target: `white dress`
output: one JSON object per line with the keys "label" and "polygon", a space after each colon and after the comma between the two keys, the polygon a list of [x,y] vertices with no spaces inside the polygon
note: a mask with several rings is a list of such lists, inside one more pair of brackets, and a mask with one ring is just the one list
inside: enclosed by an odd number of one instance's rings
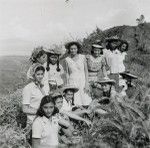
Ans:
{"label": "white dress", "polygon": [[86,81],[85,83],[85,66],[84,68],[85,56],[80,54],[79,54],[77,59],[76,60],[76,61],[69,57],[66,58],[66,64],[68,71],[68,73],[69,77],[67,81],[69,82],[67,83],[73,84],[80,89],[79,90],[76,94],[75,92],[74,100],[74,104],[77,105],[89,105],[91,101],[91,97],[84,91]]}

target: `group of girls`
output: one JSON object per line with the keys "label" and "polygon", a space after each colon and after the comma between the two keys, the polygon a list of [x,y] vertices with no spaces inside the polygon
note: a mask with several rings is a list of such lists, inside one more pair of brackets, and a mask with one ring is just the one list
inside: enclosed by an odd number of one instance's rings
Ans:
{"label": "group of girls", "polygon": [[[67,52],[67,58],[66,56],[62,63],[60,60],[63,56],[60,49],[45,49],[42,47],[38,47],[33,50],[30,60],[32,63],[27,73],[27,78],[30,82],[23,88],[23,110],[27,115],[27,125],[32,125],[32,143],[33,147],[38,147],[38,145],[49,145],[54,146],[58,145],[59,140],[66,141],[67,138],[72,135],[74,129],[70,121],[71,118],[77,120],[83,121],[90,126],[91,122],[81,117],[84,114],[89,114],[93,108],[93,98],[100,98],[101,96],[108,97],[113,96],[116,92],[115,87],[119,86],[120,73],[125,71],[124,61],[128,47],[128,43],[117,38],[111,37],[106,40],[106,50],[100,43],[96,42],[91,46],[91,55],[85,55],[81,54],[81,44],[77,42],[70,42],[65,45]],[[64,133],[59,139],[58,132],[60,131]],[[91,89],[95,87],[100,89],[94,93],[93,89]],[[94,109],[95,112],[104,112],[106,111],[98,110]],[[94,94],[98,94],[97,96]]]}

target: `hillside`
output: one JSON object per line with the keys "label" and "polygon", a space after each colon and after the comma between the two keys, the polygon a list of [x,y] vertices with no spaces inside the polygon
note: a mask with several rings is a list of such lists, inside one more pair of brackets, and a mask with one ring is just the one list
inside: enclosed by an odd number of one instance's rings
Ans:
{"label": "hillside", "polygon": [[[142,84],[146,85],[150,85],[150,79],[149,81],[150,73],[150,55],[149,57],[150,51],[150,23],[144,23],[143,25],[135,26],[117,26],[103,31],[98,28],[92,33],[87,37],[83,39],[83,49],[84,53],[89,53],[91,48],[91,44],[96,40],[99,39],[103,41],[104,43],[106,37],[117,35],[122,39],[128,40],[129,44],[129,49],[126,63],[128,71],[129,70],[140,77],[139,82],[142,86]],[[28,61],[29,57],[19,56],[3,56],[5,57],[0,57],[0,86],[0,94],[6,94],[10,92],[13,92],[19,88],[21,88],[25,85],[26,81],[26,72],[29,66],[29,65]]]}
{"label": "hillside", "polygon": [[22,56],[2,56],[4,57],[0,57],[0,89],[0,94],[7,94],[15,91],[19,88],[22,88],[26,82],[26,73],[28,65],[28,57]]}

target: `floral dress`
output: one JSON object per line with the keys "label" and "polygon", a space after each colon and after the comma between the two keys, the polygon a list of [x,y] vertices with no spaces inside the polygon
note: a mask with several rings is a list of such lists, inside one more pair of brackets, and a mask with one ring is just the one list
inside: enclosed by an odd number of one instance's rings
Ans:
{"label": "floral dress", "polygon": [[87,55],[86,57],[87,61],[88,72],[88,76],[89,82],[93,81],[94,82],[98,80],[99,79],[103,78],[105,75],[103,69],[105,68],[106,64],[106,63],[105,59],[103,55],[97,58],[95,58],[91,55]]}

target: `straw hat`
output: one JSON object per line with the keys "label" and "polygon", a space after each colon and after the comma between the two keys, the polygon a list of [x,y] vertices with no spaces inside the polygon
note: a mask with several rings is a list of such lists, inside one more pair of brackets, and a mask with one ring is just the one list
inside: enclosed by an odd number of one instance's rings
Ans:
{"label": "straw hat", "polygon": [[98,82],[97,80],[97,83],[102,84],[108,84],[115,85],[116,81],[114,79],[104,78],[102,80],[101,78]]}
{"label": "straw hat", "polygon": [[124,79],[128,78],[133,79],[138,79],[138,77],[134,75],[127,71],[125,72],[119,73],[123,78]]}
{"label": "straw hat", "polygon": [[61,90],[58,89],[52,92],[51,93],[50,95],[54,98],[57,97],[62,97],[63,96]]}
{"label": "straw hat", "polygon": [[104,47],[98,44],[92,44],[92,47],[95,48],[103,49]]}
{"label": "straw hat", "polygon": [[65,92],[67,90],[73,90],[74,92],[75,93],[80,89],[76,87],[76,86],[72,84],[68,84],[62,88],[62,91]]}
{"label": "straw hat", "polygon": [[116,41],[122,41],[121,38],[120,40],[118,36],[112,36],[110,37],[109,37],[105,39],[107,42]]}

